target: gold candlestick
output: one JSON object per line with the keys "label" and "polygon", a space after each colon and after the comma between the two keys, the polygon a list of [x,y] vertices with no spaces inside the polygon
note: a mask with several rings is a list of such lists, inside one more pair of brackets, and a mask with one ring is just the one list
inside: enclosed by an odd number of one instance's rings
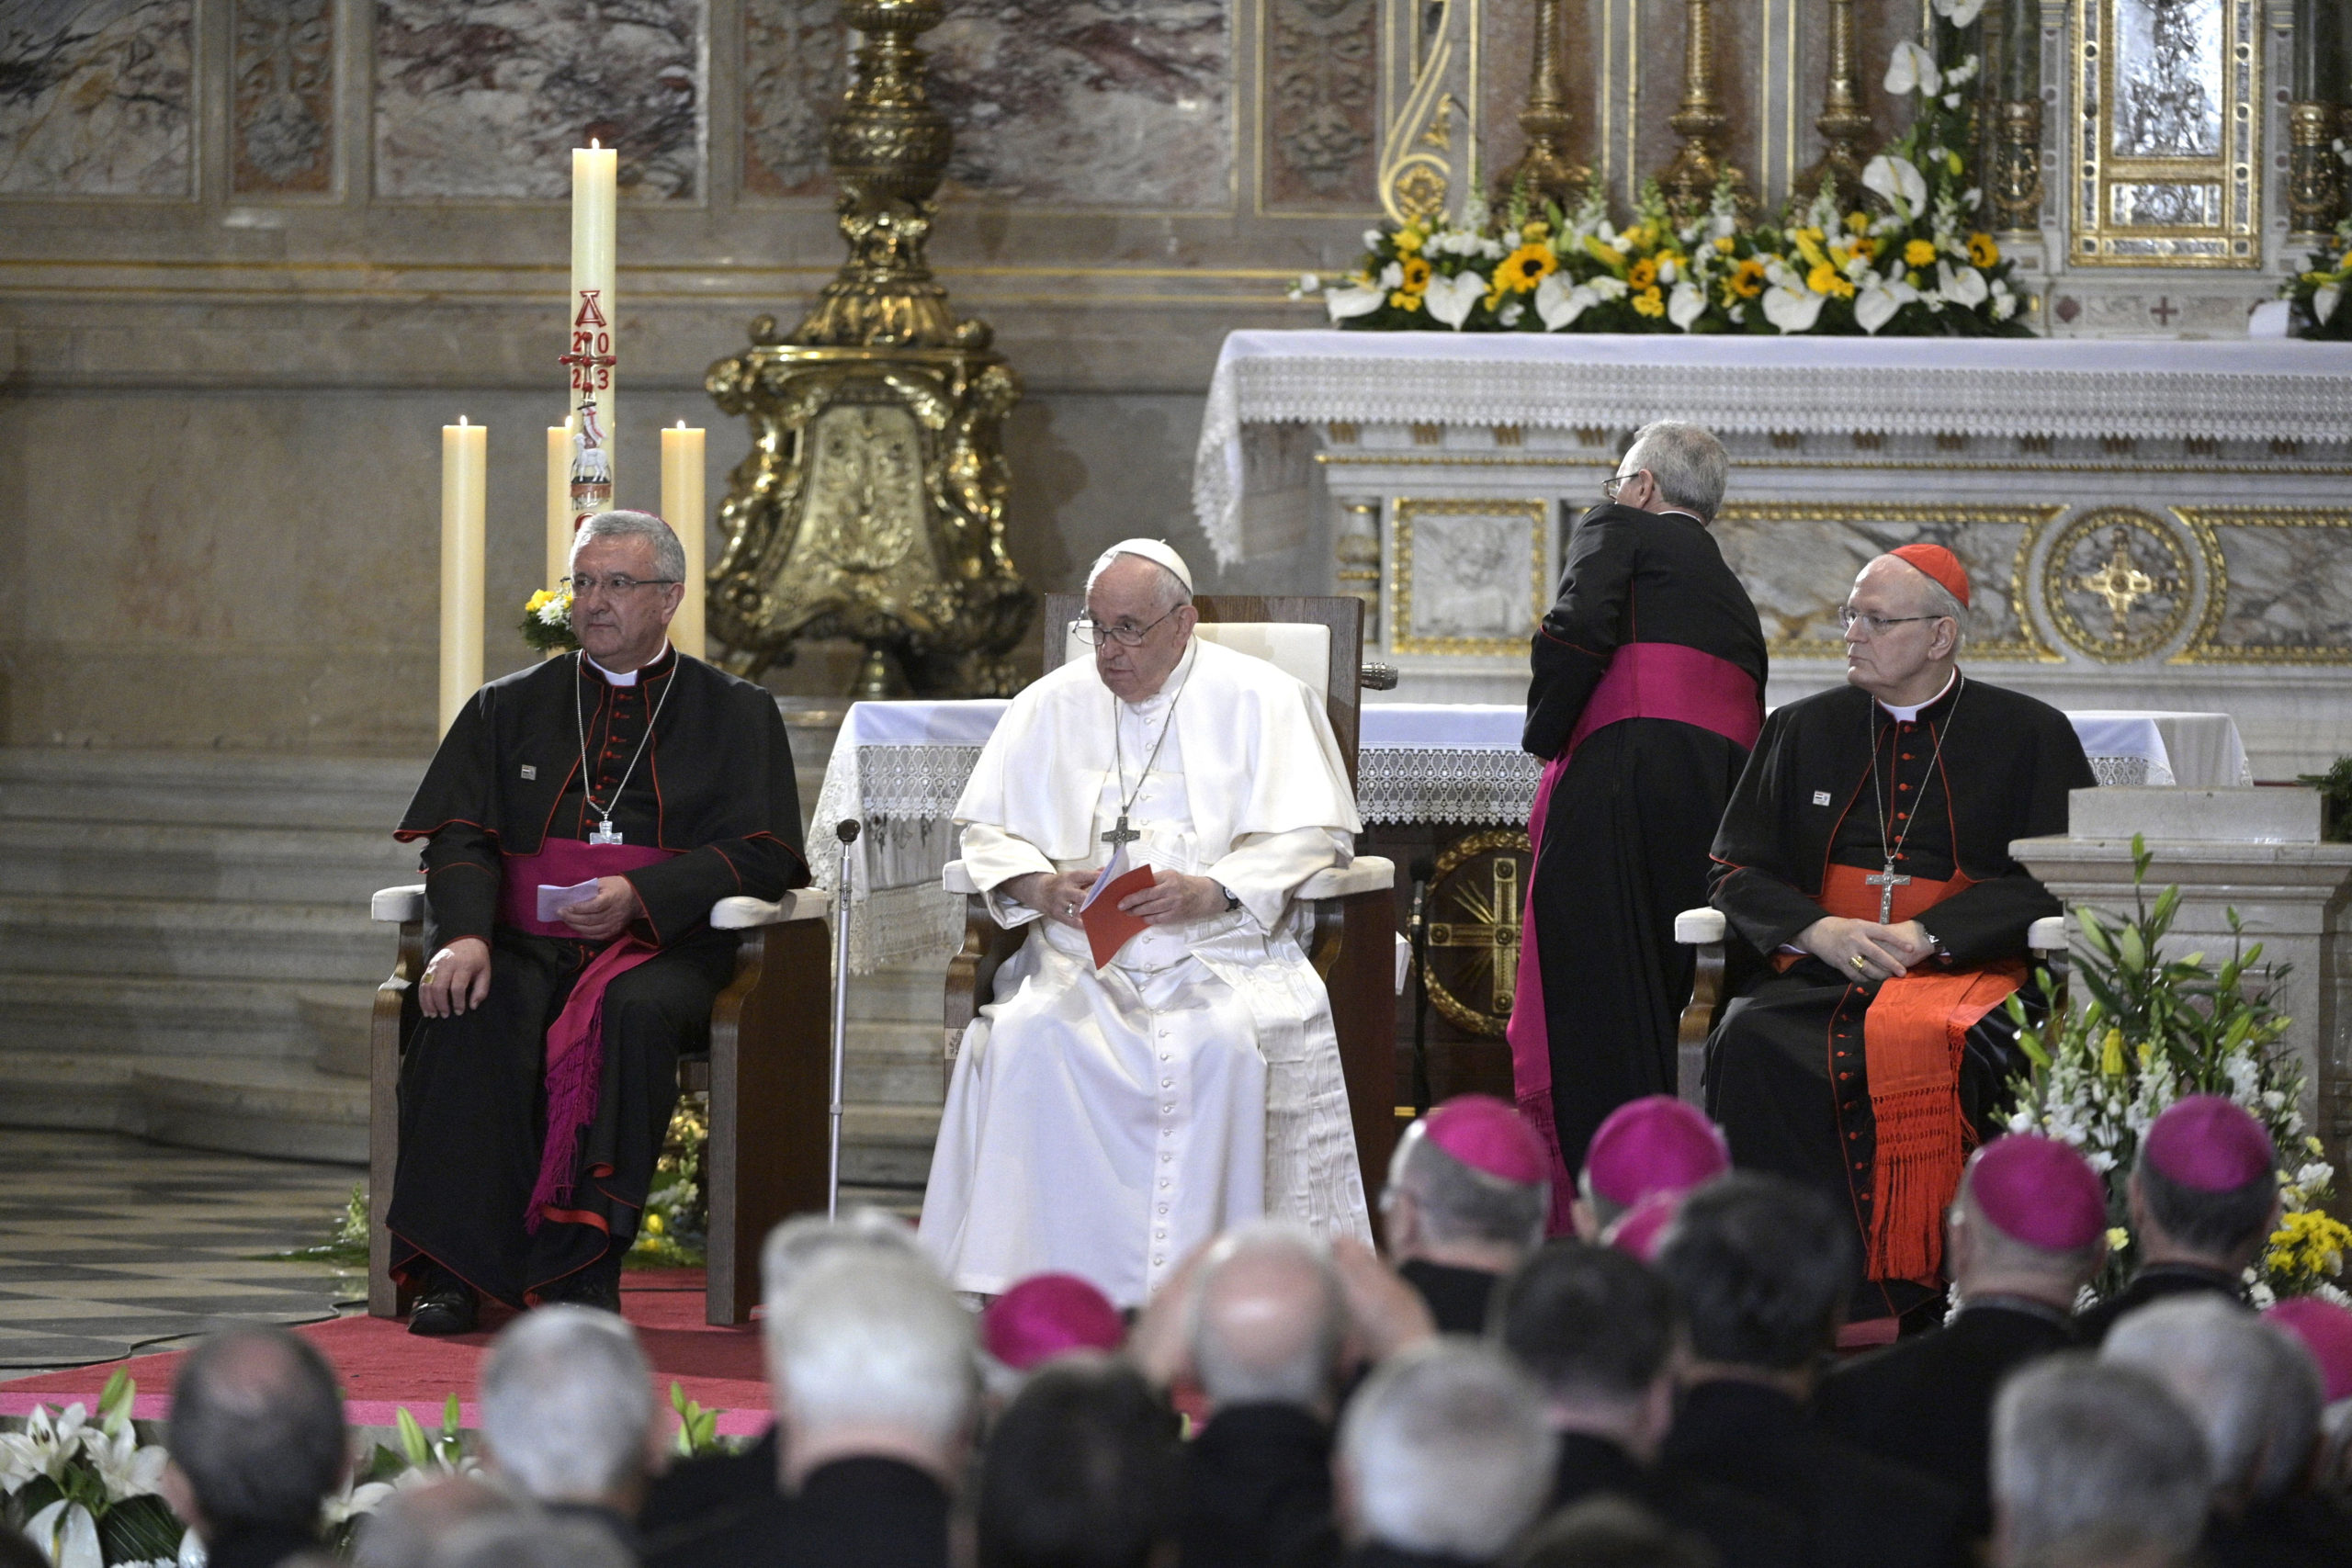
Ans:
{"label": "gold candlestick", "polygon": [[1867,140],[1874,126],[1862,105],[1855,73],[1853,0],[1830,0],[1828,63],[1823,111],[1815,123],[1825,141],[1823,154],[1792,186],[1792,206],[1807,206],[1824,188],[1831,191],[1841,209],[1854,205],[1861,196],[1860,175],[1869,155]]}
{"label": "gold candlestick", "polygon": [[1560,0],[1535,0],[1535,41],[1527,106],[1517,118],[1527,141],[1522,155],[1503,173],[1496,187],[1496,208],[1505,207],[1523,184],[1532,201],[1550,201],[1572,212],[1590,182],[1589,168],[1573,159],[1566,139],[1574,119],[1568,106],[1561,59],[1562,37]]}
{"label": "gold candlestick", "polygon": [[2039,98],[2005,100],[1996,105],[1998,116],[1988,193],[1996,224],[2005,233],[2030,233],[2040,228],[2042,190],[2041,163],[2042,119],[2042,104]]}
{"label": "gold candlestick", "polygon": [[1742,172],[1720,161],[1715,144],[1728,122],[1713,94],[1713,13],[1711,0],[1687,0],[1683,98],[1668,125],[1684,139],[1682,146],[1658,180],[1678,221],[1687,221],[1706,212],[1717,186],[1728,179],[1743,209],[1753,206]]}
{"label": "gold candlestick", "polygon": [[2317,235],[2333,230],[2341,213],[2345,194],[2342,164],[2334,149],[2339,109],[2332,103],[2300,101],[2290,104],[2290,140],[2289,186],[2291,227],[2297,235]]}

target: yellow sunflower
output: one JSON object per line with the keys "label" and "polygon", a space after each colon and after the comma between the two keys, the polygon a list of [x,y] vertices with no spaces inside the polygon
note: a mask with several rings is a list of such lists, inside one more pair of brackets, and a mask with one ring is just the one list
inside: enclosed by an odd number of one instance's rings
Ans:
{"label": "yellow sunflower", "polygon": [[1932,265],[1936,259],[1936,248],[1928,240],[1916,238],[1906,243],[1904,252],[1904,260],[1906,266],[1916,268]]}
{"label": "yellow sunflower", "polygon": [[1515,250],[1498,265],[1494,277],[1496,290],[1524,293],[1533,290],[1544,278],[1557,269],[1557,258],[1547,244],[1530,243]]}
{"label": "yellow sunflower", "polygon": [[1631,297],[1634,309],[1641,315],[1653,318],[1663,316],[1667,310],[1662,292],[1654,286],[1637,291]]}
{"label": "yellow sunflower", "polygon": [[1431,276],[1431,265],[1425,257],[1416,254],[1407,256],[1401,261],[1402,290],[1419,294],[1425,289]]}
{"label": "yellow sunflower", "polygon": [[1990,268],[1997,264],[2000,258],[2000,250],[1989,233],[1978,231],[1970,235],[1967,241],[1967,254],[1972,264],[1980,268]]}
{"label": "yellow sunflower", "polygon": [[1737,263],[1728,281],[1728,287],[1734,294],[1744,299],[1752,299],[1760,295],[1767,270],[1766,265],[1760,258],[1749,257]]}
{"label": "yellow sunflower", "polygon": [[1651,288],[1657,280],[1657,264],[1655,258],[1645,256],[1633,263],[1626,276],[1628,286],[1636,291]]}

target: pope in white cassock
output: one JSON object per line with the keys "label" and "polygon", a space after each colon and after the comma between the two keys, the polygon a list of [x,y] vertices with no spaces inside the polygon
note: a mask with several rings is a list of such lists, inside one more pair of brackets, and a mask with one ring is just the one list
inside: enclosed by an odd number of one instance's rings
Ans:
{"label": "pope in white cassock", "polygon": [[[1304,950],[1307,914],[1292,894],[1316,872],[1348,864],[1360,819],[1322,698],[1272,663],[1196,638],[1189,569],[1165,543],[1136,539],[1115,546],[1094,563],[1078,630],[1096,650],[1049,673],[1016,696],[986,746],[956,810],[965,865],[1001,924],[1033,928],[969,1030],[954,1070],[922,1214],[921,1235],[959,1290],[993,1294],[1040,1270],[1088,1278],[1121,1305],[1141,1304],[1192,1248],[1226,1227],[1269,1214],[1369,1242],[1370,1229],[1329,997]],[[1157,881],[1122,905],[1150,922],[1098,973],[1077,913],[1118,841]]]}

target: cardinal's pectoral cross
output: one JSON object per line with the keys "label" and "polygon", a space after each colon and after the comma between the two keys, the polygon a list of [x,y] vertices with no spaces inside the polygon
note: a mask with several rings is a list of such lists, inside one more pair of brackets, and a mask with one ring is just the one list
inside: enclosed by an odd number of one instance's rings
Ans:
{"label": "cardinal's pectoral cross", "polygon": [[1114,828],[1100,835],[1101,840],[1112,846],[1114,855],[1125,845],[1140,840],[1143,836],[1140,832],[1130,828],[1127,816],[1124,813],[1119,816]]}
{"label": "cardinal's pectoral cross", "polygon": [[1894,861],[1889,857],[1881,874],[1867,875],[1864,882],[1868,885],[1881,889],[1879,924],[1883,925],[1891,924],[1895,888],[1911,883],[1913,879],[1909,874],[1897,874],[1894,870]]}

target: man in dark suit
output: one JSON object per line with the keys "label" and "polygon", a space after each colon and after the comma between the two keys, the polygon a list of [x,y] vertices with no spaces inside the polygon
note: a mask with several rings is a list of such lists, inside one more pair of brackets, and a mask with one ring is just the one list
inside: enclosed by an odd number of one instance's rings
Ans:
{"label": "man in dark suit", "polygon": [[1675,1392],[1672,1362],[1682,1327],[1670,1288],[1654,1270],[1630,1255],[1593,1244],[1563,1240],[1546,1246],[1504,1282],[1498,1295],[1490,1335],[1532,1373],[1543,1387],[1561,1448],[1551,1506],[1562,1509],[1600,1495],[1627,1499],[1713,1544],[1724,1568],[1800,1564],[1808,1559],[1804,1533],[1792,1515],[1721,1487],[1684,1482],[1655,1468],[1659,1448],[1671,1424]]}
{"label": "man in dark suit", "polygon": [[990,1431],[979,1478],[977,1517],[978,1568],[1154,1568],[1174,1545],[1182,1481],[1178,1416],[1132,1365],[1082,1350],[1042,1368],[1031,1376]]}
{"label": "man in dark suit", "polygon": [[978,1390],[972,1319],[926,1261],[847,1250],[815,1261],[769,1308],[763,1329],[777,1424],[779,1492],[648,1543],[648,1568],[697,1568],[713,1562],[771,1568],[946,1568],[953,1486],[967,1462]]}
{"label": "man in dark suit", "polygon": [[1441,1332],[1476,1336],[1484,1333],[1493,1287],[1542,1239],[1550,1196],[1549,1162],[1544,1145],[1514,1107],[1487,1095],[1462,1095],[1447,1100],[1408,1127],[1391,1160],[1389,1182],[1381,1199],[1386,1253],[1403,1279],[1423,1296]]}
{"label": "man in dark suit", "polygon": [[1885,1459],[1915,1467],[1951,1486],[1964,1499],[1963,1527],[1973,1539],[1990,1534],[1991,1510],[1987,1468],[1992,1403],[2005,1376],[2029,1360],[2075,1344],[2071,1312],[2078,1292],[2105,1259],[2107,1214],[2104,1185],[2085,1158],[2068,1144],[2037,1134],[2012,1134],[1994,1140],[1971,1159],[1948,1220],[1947,1258],[1962,1308],[1946,1325],[1838,1368],[1823,1382],[1814,1405],[1826,1428]]}
{"label": "man in dark suit", "polygon": [[2156,1118],[2144,1136],[2126,1191],[2139,1258],[2134,1276],[2123,1292],[2086,1310],[2077,1322],[2083,1343],[2097,1347],[2120,1317],[2156,1300],[2188,1293],[2214,1294],[2244,1304],[2243,1271],[2260,1255],[2279,1218],[2275,1147],[2267,1130],[2241,1107],[2220,1096],[2196,1095],[2177,1101]]}
{"label": "man in dark suit", "polygon": [[1877,1458],[1823,1430],[1805,1411],[1820,1359],[1829,1352],[1856,1263],[1852,1221],[1818,1192],[1783,1178],[1734,1172],[1690,1195],[1664,1238],[1657,1264],[1683,1301],[1691,1348],[1684,1404],[1664,1449],[1664,1466],[1678,1477],[1725,1486],[1798,1513],[1808,1533],[1812,1560],[1825,1568],[1953,1568],[1964,1562],[1958,1495],[1928,1477]]}
{"label": "man in dark suit", "polygon": [[345,1475],[349,1456],[343,1404],[333,1371],[310,1342],[277,1326],[243,1325],[211,1335],[188,1354],[176,1377],[165,1444],[170,1455],[163,1489],[174,1510],[198,1535],[209,1562],[222,1568],[267,1568],[321,1549],[316,1531],[322,1506]]}

